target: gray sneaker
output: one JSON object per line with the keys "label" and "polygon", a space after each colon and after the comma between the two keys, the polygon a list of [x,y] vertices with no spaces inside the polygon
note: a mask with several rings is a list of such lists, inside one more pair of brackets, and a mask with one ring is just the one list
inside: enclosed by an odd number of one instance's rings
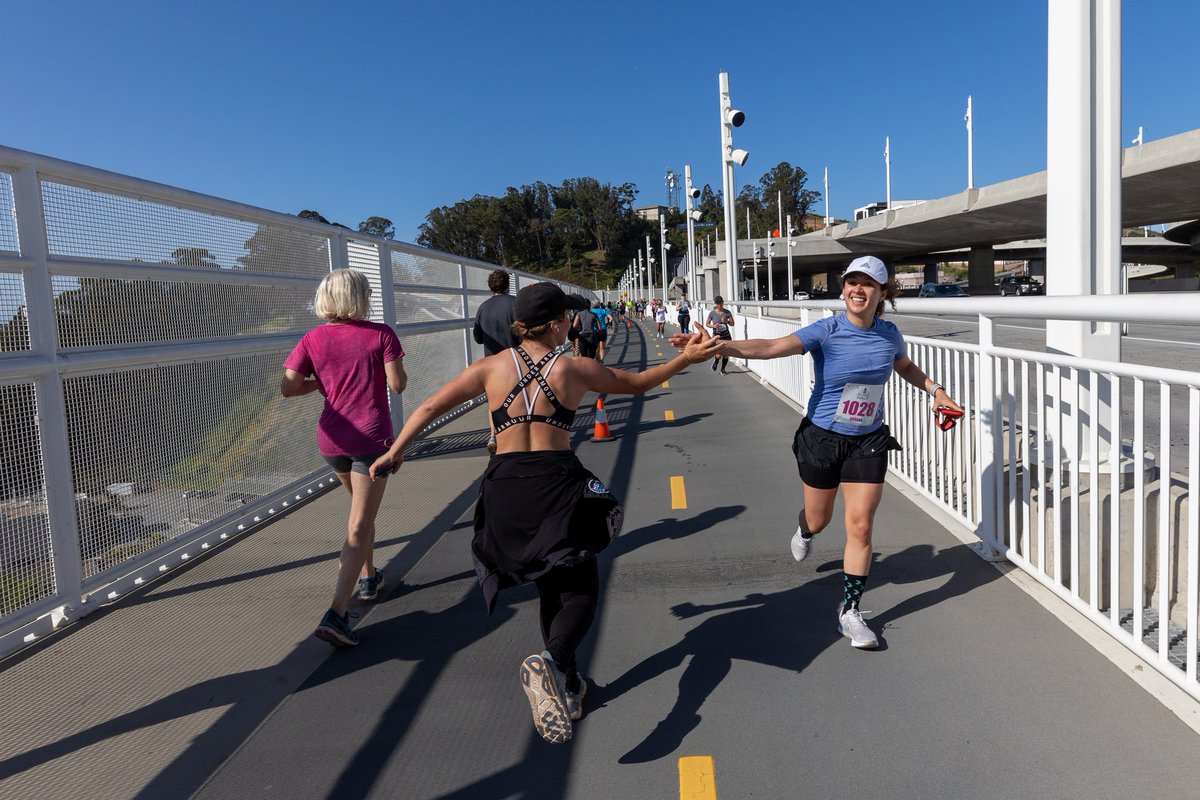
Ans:
{"label": "gray sneaker", "polygon": [[841,634],[851,639],[852,646],[859,649],[872,649],[877,648],[879,643],[877,637],[866,624],[858,608],[851,608],[843,610],[844,603],[839,609],[839,620],[838,629]]}
{"label": "gray sneaker", "polygon": [[380,591],[385,584],[385,577],[383,571],[376,568],[372,577],[368,578],[359,578],[358,585],[357,595],[361,600],[368,601],[372,601],[377,599]]}
{"label": "gray sneaker", "polygon": [[587,680],[583,676],[579,676],[579,689],[575,692],[565,691],[565,705],[571,720],[579,720],[582,716],[582,703],[587,693]]}
{"label": "gray sneaker", "polygon": [[323,617],[321,622],[314,632],[314,636],[327,642],[337,647],[345,647],[354,646],[359,643],[359,638],[350,625],[351,614],[341,616],[330,607]]}
{"label": "gray sneaker", "polygon": [[797,530],[791,539],[790,545],[791,553],[796,561],[804,561],[810,554],[814,548],[813,536],[805,538],[802,534],[801,528],[797,528]]}
{"label": "gray sneaker", "polygon": [[566,743],[572,738],[573,732],[572,720],[565,704],[564,677],[547,652],[525,658],[519,670],[519,679],[529,701],[534,724],[542,738],[551,743]]}

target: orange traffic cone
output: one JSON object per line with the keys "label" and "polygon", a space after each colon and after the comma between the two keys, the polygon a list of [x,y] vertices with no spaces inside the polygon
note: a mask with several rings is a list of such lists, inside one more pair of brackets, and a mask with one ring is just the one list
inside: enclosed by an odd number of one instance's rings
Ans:
{"label": "orange traffic cone", "polygon": [[597,398],[595,410],[595,421],[594,426],[593,441],[598,442],[604,442],[611,441],[615,439],[610,432],[605,413],[603,398]]}

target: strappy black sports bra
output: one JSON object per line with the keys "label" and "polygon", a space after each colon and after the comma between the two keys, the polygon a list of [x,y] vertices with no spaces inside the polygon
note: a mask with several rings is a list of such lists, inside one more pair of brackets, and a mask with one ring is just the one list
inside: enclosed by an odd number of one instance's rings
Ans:
{"label": "strappy black sports bra", "polygon": [[[518,353],[528,369],[504,401],[501,407],[490,412],[496,435],[516,424],[530,422],[539,422],[569,431],[577,411],[567,408],[560,403],[545,379],[552,370],[560,354],[552,349],[535,364],[529,355],[521,347],[510,349],[516,370],[521,373],[521,365],[517,358]],[[556,410],[548,416],[533,413],[533,409],[540,391]],[[525,399],[526,414],[510,417],[508,410],[519,394]],[[533,382],[538,383],[531,399],[525,389]],[[548,364],[544,374],[541,369]]]}

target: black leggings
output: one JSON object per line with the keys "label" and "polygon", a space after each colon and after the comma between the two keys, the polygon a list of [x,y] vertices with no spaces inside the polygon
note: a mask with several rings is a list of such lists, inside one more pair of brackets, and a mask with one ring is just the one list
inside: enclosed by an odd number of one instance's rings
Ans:
{"label": "black leggings", "polygon": [[565,675],[572,678],[577,671],[576,651],[590,629],[597,607],[599,583],[596,559],[592,558],[577,565],[566,567],[557,567],[535,580],[540,598],[540,622],[545,648]]}

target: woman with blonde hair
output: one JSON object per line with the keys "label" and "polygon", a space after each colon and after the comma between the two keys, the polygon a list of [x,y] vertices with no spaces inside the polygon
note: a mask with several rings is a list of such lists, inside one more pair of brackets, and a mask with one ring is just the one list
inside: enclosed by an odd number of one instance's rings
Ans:
{"label": "woman with blonde hair", "polygon": [[576,665],[576,651],[593,622],[599,591],[596,556],[620,529],[622,509],[600,480],[585,469],[571,449],[570,430],[578,406],[588,391],[611,394],[638,394],[657,386],[690,365],[710,358],[717,343],[699,334],[680,344],[684,351],[673,360],[637,374],[610,368],[591,358],[567,358],[559,352],[569,332],[568,308],[585,309],[588,302],[579,296],[568,297],[556,285],[544,282],[523,288],[515,298],[513,327],[521,345],[474,363],[413,412],[395,442],[371,467],[372,476],[383,477],[399,468],[405,447],[435,418],[470,399],[486,394],[499,443],[484,475],[476,508],[472,554],[489,614],[501,589],[533,581],[539,590],[543,651],[523,659],[517,675],[530,703],[534,725],[545,740],[559,744],[571,739],[587,686]]}
{"label": "woman with blonde hair", "polygon": [[326,399],[316,430],[319,451],[351,496],[347,536],[341,551],[337,581],[330,606],[313,635],[337,646],[352,646],[359,642],[348,621],[348,605],[356,587],[361,600],[375,600],[384,583],[383,572],[373,566],[375,521],[387,482],[373,481],[368,468],[394,441],[387,389],[400,394],[408,381],[402,362],[404,351],[394,331],[386,325],[369,321],[371,288],[364,274],[351,269],[331,271],[319,284],[314,301],[314,313],[327,321],[305,334],[285,362],[281,393],[288,397],[320,391]]}

